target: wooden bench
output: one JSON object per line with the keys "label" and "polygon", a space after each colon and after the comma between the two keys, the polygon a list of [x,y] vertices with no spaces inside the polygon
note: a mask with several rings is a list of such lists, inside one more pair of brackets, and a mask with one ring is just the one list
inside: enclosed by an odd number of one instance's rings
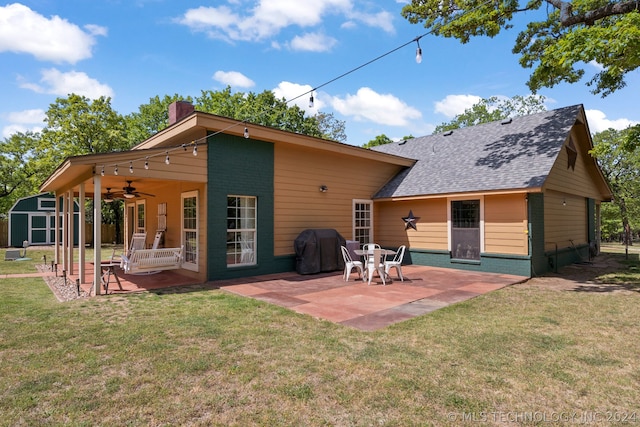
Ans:
{"label": "wooden bench", "polygon": [[150,273],[165,270],[180,269],[183,258],[183,250],[184,246],[173,248],[145,249],[132,249],[130,256],[122,256],[121,266],[125,273],[131,274]]}

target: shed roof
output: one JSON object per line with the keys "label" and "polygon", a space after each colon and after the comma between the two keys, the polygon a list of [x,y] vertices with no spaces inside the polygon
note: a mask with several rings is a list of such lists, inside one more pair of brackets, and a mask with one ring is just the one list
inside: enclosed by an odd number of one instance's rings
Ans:
{"label": "shed roof", "polygon": [[507,190],[540,188],[549,174],[556,159],[574,124],[582,118],[582,104],[525,116],[458,129],[448,132],[373,147],[374,150],[418,160],[415,165],[404,170],[383,187],[373,198],[385,198]]}

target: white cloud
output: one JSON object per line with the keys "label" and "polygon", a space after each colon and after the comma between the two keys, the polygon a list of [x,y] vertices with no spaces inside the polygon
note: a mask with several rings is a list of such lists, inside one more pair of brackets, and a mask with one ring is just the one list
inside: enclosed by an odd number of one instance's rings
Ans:
{"label": "white cloud", "polygon": [[303,35],[294,37],[290,44],[291,49],[297,51],[307,51],[320,52],[329,51],[337,42],[337,40],[322,34],[316,33],[307,33]]}
{"label": "white cloud", "polygon": [[104,29],[97,31],[102,27],[91,26],[89,35],[77,26],[58,16],[47,18],[33,11],[28,7],[18,3],[14,3],[0,8],[0,52],[10,52],[31,54],[38,59],[48,61],[74,63],[92,56],[92,47],[96,43],[94,35],[103,35]]}
{"label": "white cloud", "polygon": [[359,89],[355,95],[348,95],[344,98],[334,97],[332,101],[332,107],[342,115],[352,117],[358,121],[371,121],[382,125],[395,126],[406,126],[414,124],[413,121],[421,119],[422,115],[420,111],[410,106],[391,94],[380,94],[367,87],[364,87]]}
{"label": "white cloud", "polygon": [[351,19],[361,22],[365,24],[370,27],[379,28],[388,33],[394,33],[395,29],[393,25],[394,15],[386,11],[383,11],[378,13],[372,14],[359,12],[355,12],[350,15]]}
{"label": "white cloud", "polygon": [[286,100],[292,100],[289,104],[289,106],[296,105],[307,113],[312,115],[322,108],[326,105],[321,96],[319,97],[317,93],[314,93],[314,106],[309,108],[309,103],[312,87],[309,85],[302,85],[285,81],[281,81],[277,87],[272,90],[272,91],[278,99],[284,98]]}
{"label": "white cloud", "polygon": [[19,87],[32,90],[38,93],[53,94],[59,96],[66,96],[72,93],[94,99],[101,97],[99,96],[113,97],[114,94],[112,88],[95,80],[83,72],[72,71],[63,73],[53,67],[52,69],[42,70],[42,77],[39,84],[33,83],[21,83]]}
{"label": "white cloud", "polygon": [[108,29],[105,27],[92,24],[88,24],[83,27],[91,34],[97,36],[107,36],[108,34]]}
{"label": "white cloud", "polygon": [[464,113],[464,111],[480,101],[483,98],[473,95],[447,95],[443,100],[436,102],[434,112],[442,114],[449,118],[452,118],[460,114]]}
{"label": "white cloud", "polygon": [[45,111],[41,109],[31,109],[15,112],[10,112],[7,117],[8,121],[13,123],[22,124],[42,124],[46,116]]}
{"label": "white cloud", "polygon": [[238,87],[247,88],[255,86],[255,82],[247,77],[241,73],[236,71],[231,71],[227,72],[223,71],[216,71],[213,76],[213,79],[219,82],[232,87]]}
{"label": "white cloud", "polygon": [[27,110],[12,112],[6,114],[6,120],[9,124],[2,128],[2,137],[7,138],[16,133],[24,133],[28,131],[35,132],[40,132],[44,126],[44,120],[46,117],[45,111],[41,109],[31,109]]}
{"label": "white cloud", "polygon": [[[204,32],[208,37],[230,41],[258,41],[271,38],[279,34],[282,29],[293,26],[301,28],[312,28],[321,25],[325,17],[329,15],[340,15],[346,20],[357,21],[376,28],[380,28],[387,32],[393,32],[393,15],[385,11],[374,13],[367,13],[353,10],[353,0],[317,0],[311,1],[289,0],[259,0],[254,8],[247,10],[245,2],[228,1],[227,5],[215,7],[207,7],[203,6],[187,10],[183,15],[175,19],[175,22],[188,27],[193,31]],[[294,38],[295,44],[300,41]]]}
{"label": "white cloud", "polygon": [[622,130],[632,125],[638,124],[639,122],[624,118],[612,120],[607,118],[605,113],[599,110],[585,110],[585,114],[586,114],[590,132],[594,134],[611,128],[617,130]]}

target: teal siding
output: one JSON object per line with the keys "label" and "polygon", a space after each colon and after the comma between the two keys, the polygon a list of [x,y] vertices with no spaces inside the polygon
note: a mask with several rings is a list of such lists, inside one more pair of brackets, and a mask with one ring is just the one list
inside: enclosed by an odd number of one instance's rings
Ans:
{"label": "teal siding", "polygon": [[[208,280],[216,280],[266,274],[293,270],[295,265],[290,257],[274,257],[273,249],[274,245],[274,203],[273,199],[274,153],[274,144],[222,134],[218,134],[210,140],[208,150],[208,233],[207,237],[208,247]],[[226,258],[226,204],[228,195],[257,196],[257,264],[253,266],[227,267]]]}
{"label": "teal siding", "polygon": [[545,251],[544,218],[544,197],[542,193],[530,193],[527,198],[528,202],[528,213],[529,243],[530,247],[529,252],[531,255],[531,275],[535,276],[543,274],[549,271],[550,267]]}
{"label": "teal siding", "polygon": [[530,277],[531,265],[530,258],[526,256],[482,253],[480,261],[469,261],[453,260],[450,255],[449,251],[443,251],[411,249],[405,256],[405,263],[412,264],[446,268],[453,268],[462,270],[510,274]]}

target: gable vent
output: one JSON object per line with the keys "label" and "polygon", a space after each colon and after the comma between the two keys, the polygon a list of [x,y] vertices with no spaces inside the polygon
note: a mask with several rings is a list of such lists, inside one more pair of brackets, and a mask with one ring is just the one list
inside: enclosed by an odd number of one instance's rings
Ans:
{"label": "gable vent", "polygon": [[504,125],[512,123],[512,119],[513,120],[510,116],[509,118],[507,118],[501,121],[501,124]]}

